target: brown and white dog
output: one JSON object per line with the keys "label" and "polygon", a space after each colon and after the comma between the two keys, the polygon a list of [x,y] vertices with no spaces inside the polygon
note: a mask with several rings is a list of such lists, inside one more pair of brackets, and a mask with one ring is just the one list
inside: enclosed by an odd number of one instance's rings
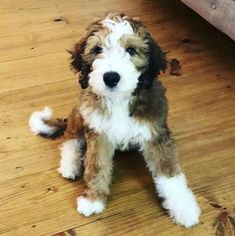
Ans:
{"label": "brown and white dog", "polygon": [[[87,188],[84,194],[77,199],[77,209],[80,214],[88,216],[102,212],[105,208],[107,197],[110,193],[110,187],[113,156],[116,149],[125,150],[132,146],[136,146],[143,155],[150,171],[159,196],[164,199],[163,206],[168,212],[173,221],[186,227],[191,227],[199,222],[200,209],[192,192],[187,185],[185,176],[181,171],[177,159],[176,146],[167,125],[167,101],[165,95],[165,90],[157,78],[161,71],[165,70],[166,62],[164,53],[138,18],[131,18],[123,14],[114,13],[108,14],[105,19],[96,21],[87,28],[87,35],[74,46],[71,65],[78,74],[81,87],[78,100],[78,104],[73,110],[69,117],[64,136],[65,140],[61,147],[61,161],[59,171],[64,178],[73,179],[81,175],[83,164],[85,168],[84,177]],[[43,110],[32,113],[29,122],[32,131],[36,134],[52,137],[63,131],[65,125],[51,122],[52,110],[47,107]]]}

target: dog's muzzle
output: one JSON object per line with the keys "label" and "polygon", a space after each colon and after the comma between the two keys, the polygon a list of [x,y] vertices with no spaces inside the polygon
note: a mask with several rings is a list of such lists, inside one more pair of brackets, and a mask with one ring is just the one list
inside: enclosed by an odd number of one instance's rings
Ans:
{"label": "dog's muzzle", "polygon": [[105,85],[110,88],[113,88],[117,85],[120,80],[120,75],[116,72],[106,72],[105,74],[104,72],[103,78]]}

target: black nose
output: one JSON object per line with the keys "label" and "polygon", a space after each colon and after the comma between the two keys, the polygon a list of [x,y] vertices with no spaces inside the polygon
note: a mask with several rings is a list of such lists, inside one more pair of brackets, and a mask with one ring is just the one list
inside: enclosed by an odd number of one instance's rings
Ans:
{"label": "black nose", "polygon": [[120,75],[118,73],[114,72],[106,72],[103,76],[103,78],[105,85],[109,87],[110,88],[111,88],[115,87],[118,83],[120,79]]}

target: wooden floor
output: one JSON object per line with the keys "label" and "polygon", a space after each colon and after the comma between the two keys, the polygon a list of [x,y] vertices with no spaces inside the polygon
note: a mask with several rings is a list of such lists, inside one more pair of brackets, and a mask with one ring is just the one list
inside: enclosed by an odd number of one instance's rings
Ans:
{"label": "wooden floor", "polygon": [[[113,1],[105,0],[96,1],[86,0],[23,0],[0,0],[0,7],[0,145],[0,234],[5,236],[76,235],[82,236],[131,235],[183,235],[196,236],[223,235],[223,230],[229,235],[234,235],[235,197],[235,43],[207,23],[178,1],[118,0]],[[27,124],[30,113],[46,105],[54,108],[57,117],[66,117],[76,102],[77,82],[74,75],[69,68],[69,56],[66,50],[79,40],[85,28],[93,18],[98,17],[109,11],[124,11],[128,14],[141,17],[162,47],[169,52],[167,57],[179,59],[183,67],[182,76],[171,76],[168,71],[160,77],[167,90],[170,108],[169,123],[181,153],[181,165],[196,196],[202,209],[202,216],[199,225],[189,230],[173,224],[160,205],[160,201],[156,196],[151,178],[141,157],[136,153],[126,153],[118,155],[115,159],[115,168],[112,189],[112,196],[104,213],[87,218],[80,216],[76,211],[76,198],[85,188],[81,180],[73,182],[62,179],[56,171],[59,163],[58,140],[50,141],[32,135]]]}

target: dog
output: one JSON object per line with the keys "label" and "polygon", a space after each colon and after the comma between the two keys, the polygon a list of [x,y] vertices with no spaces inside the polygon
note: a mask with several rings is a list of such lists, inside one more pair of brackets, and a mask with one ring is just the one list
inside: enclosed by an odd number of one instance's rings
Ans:
{"label": "dog", "polygon": [[102,212],[106,206],[107,198],[110,194],[110,186],[114,151],[118,149],[122,151],[134,146],[142,153],[153,179],[158,194],[163,200],[163,206],[168,212],[173,221],[188,228],[199,223],[200,210],[195,197],[187,184],[185,176],[182,172],[178,163],[178,154],[175,142],[167,125],[168,106],[164,88],[158,79],[158,75],[166,69],[166,59],[165,54],[139,19],[129,17],[121,13],[110,13],[104,19],[95,21],[87,29],[87,33],[74,47],[71,52],[71,66],[79,78],[80,87],[78,103],[66,121],[52,121],[52,110],[46,106],[43,111],[33,112],[28,123],[33,133],[48,137],[55,137],[61,135],[64,131],[64,141],[61,147],[61,162],[58,170],[65,179],[74,179],[81,175],[84,165],[84,180],[86,184],[86,191],[77,198],[77,209],[80,214],[88,216]]}

